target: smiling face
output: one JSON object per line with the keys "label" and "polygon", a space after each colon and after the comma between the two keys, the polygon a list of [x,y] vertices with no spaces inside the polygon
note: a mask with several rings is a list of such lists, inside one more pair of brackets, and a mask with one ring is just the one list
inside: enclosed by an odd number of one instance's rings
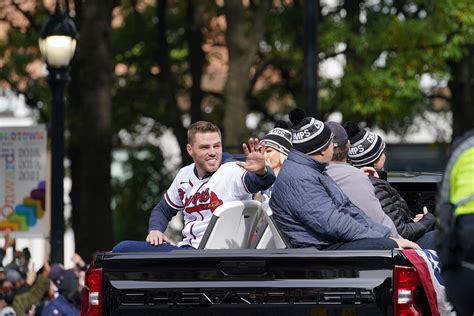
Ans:
{"label": "smiling face", "polygon": [[264,156],[267,164],[269,164],[274,171],[278,170],[280,169],[282,164],[281,160],[281,156],[280,152],[271,147],[267,146],[265,147]]}
{"label": "smiling face", "polygon": [[206,132],[202,133],[198,132],[192,137],[191,141],[187,146],[187,150],[190,156],[193,158],[199,178],[202,178],[206,173],[210,173],[214,172],[219,168],[222,158],[222,146],[220,133],[216,132]]}

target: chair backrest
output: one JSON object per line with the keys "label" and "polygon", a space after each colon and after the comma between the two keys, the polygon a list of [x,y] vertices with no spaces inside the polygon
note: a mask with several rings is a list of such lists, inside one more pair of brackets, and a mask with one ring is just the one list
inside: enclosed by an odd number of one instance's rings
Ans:
{"label": "chair backrest", "polygon": [[282,249],[291,248],[291,245],[284,234],[279,230],[278,226],[273,217],[273,213],[267,201],[261,204],[262,214],[266,220],[267,225],[260,226],[262,230],[263,228],[263,233],[259,234],[258,238],[255,249]]}
{"label": "chair backrest", "polygon": [[261,211],[261,203],[253,200],[246,201],[236,201],[224,203],[215,210],[198,249],[246,249],[250,248],[252,239],[254,237],[257,224],[257,220]]}

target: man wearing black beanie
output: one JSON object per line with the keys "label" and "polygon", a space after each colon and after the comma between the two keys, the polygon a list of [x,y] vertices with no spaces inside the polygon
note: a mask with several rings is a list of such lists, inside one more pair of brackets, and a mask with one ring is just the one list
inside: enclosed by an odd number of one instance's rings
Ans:
{"label": "man wearing black beanie", "polygon": [[367,214],[372,220],[389,228],[394,237],[400,237],[392,220],[383,211],[379,201],[375,195],[374,188],[367,175],[357,168],[351,165],[347,161],[348,153],[350,144],[345,129],[337,122],[331,121],[324,123],[330,127],[334,134],[334,154],[331,162],[327,167],[327,173],[348,197],[352,203]]}
{"label": "man wearing black beanie", "polygon": [[400,248],[420,248],[415,244],[404,239],[388,238],[392,235],[389,228],[374,222],[362,211],[350,202],[346,195],[338,188],[334,181],[325,174],[326,164],[331,161],[333,153],[333,134],[330,128],[320,121],[314,118],[306,116],[305,112],[297,108],[290,112],[290,119],[293,124],[292,131],[293,147],[274,184],[270,205],[274,215],[275,219],[293,247],[298,248],[305,248],[310,247],[322,250],[371,250]]}
{"label": "man wearing black beanie", "polygon": [[434,249],[434,242],[437,232],[433,230],[435,223],[435,216],[424,208],[424,214],[412,219],[410,210],[406,202],[400,194],[387,180],[387,173],[383,170],[385,162],[385,153],[384,155],[385,144],[381,136],[375,133],[366,130],[362,128],[357,124],[349,121],[344,124],[347,133],[351,143],[349,151],[349,161],[356,167],[372,167],[377,171],[377,176],[370,175],[369,179],[374,188],[376,196],[379,200],[383,210],[391,219],[395,225],[399,234],[404,238],[414,241],[424,249]]}

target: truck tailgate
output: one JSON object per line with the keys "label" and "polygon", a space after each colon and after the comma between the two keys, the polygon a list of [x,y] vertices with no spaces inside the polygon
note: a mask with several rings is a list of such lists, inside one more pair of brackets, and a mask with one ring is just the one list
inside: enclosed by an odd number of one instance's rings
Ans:
{"label": "truck tailgate", "polygon": [[284,249],[282,250],[184,250],[158,254],[142,253],[100,254],[96,262],[103,268],[103,304],[104,315],[273,315],[393,315],[393,296],[392,292],[394,260],[401,260],[396,251],[317,251],[310,249]]}

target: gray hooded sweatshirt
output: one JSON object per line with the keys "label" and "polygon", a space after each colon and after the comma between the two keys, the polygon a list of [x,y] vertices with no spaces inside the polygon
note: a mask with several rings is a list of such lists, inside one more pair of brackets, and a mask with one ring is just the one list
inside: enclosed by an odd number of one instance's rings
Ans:
{"label": "gray hooded sweatshirt", "polygon": [[326,172],[336,183],[340,188],[348,197],[352,203],[365,212],[374,222],[379,223],[389,228],[393,237],[400,237],[393,222],[387,214],[383,210],[379,201],[375,195],[374,188],[368,176],[359,169],[354,167],[347,163],[331,162],[327,167]]}

